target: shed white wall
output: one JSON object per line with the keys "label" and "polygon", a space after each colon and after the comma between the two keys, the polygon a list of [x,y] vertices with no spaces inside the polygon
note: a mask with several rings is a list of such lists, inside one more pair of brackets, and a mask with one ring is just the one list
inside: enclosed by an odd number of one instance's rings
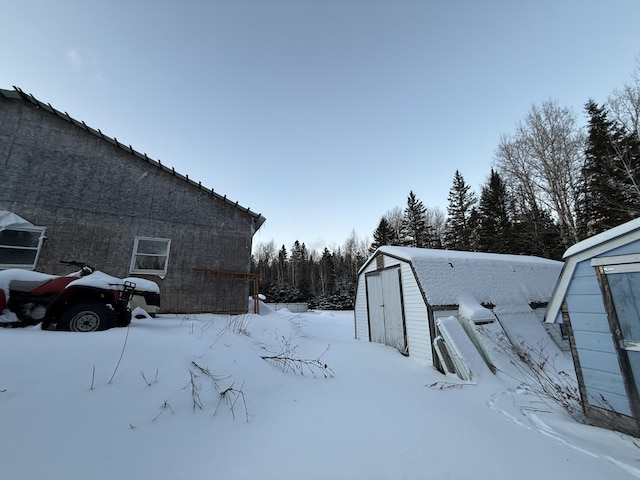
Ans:
{"label": "shed white wall", "polygon": [[[432,364],[431,343],[429,329],[427,308],[410,264],[408,262],[384,255],[384,268],[400,265],[402,285],[402,293],[408,349],[410,357],[428,364]],[[377,270],[377,264],[374,259],[361,271],[358,278],[355,308],[355,334],[357,339],[369,340],[368,313],[365,274]]]}
{"label": "shed white wall", "polygon": [[355,328],[355,339],[369,341],[368,312],[366,289],[366,285],[365,272],[375,271],[375,262],[373,262],[367,266],[365,270],[360,273],[357,279],[356,290],[356,295],[354,308]]}

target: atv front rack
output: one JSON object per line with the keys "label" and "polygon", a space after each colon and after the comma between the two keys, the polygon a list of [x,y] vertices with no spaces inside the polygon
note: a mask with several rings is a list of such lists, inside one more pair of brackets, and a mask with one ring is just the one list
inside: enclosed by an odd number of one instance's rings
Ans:
{"label": "atv front rack", "polygon": [[119,296],[116,301],[114,306],[118,311],[127,307],[133,295],[136,285],[136,284],[130,281],[125,281],[121,290]]}

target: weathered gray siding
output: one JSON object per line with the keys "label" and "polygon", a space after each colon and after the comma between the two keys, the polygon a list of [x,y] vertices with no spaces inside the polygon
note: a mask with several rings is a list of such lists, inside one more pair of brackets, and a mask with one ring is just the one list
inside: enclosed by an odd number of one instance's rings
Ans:
{"label": "weathered gray siding", "polygon": [[36,225],[47,227],[46,239],[36,270],[52,273],[67,273],[70,269],[58,263],[61,259],[82,260],[114,276],[128,276],[135,236],[169,238],[172,244],[166,278],[148,277],[161,285],[162,310],[175,312],[246,311],[249,292],[249,282],[207,279],[193,268],[205,268],[249,272],[252,238],[255,228],[255,219],[250,213],[164,169],[42,108],[21,99],[0,97],[0,209],[12,211]]}

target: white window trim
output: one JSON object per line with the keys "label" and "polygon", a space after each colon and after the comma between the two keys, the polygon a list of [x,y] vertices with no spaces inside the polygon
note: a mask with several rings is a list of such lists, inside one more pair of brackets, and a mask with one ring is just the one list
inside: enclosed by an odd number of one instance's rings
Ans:
{"label": "white window trim", "polygon": [[0,244],[0,247],[8,249],[21,250],[35,250],[36,252],[33,263],[25,264],[6,264],[0,263],[0,270],[14,268],[30,270],[34,270],[38,260],[45,237],[46,227],[7,227],[0,230],[24,231],[40,233],[37,246],[35,247],[24,247],[12,245],[6,245]]}
{"label": "white window trim", "polygon": [[[162,278],[167,274],[168,262],[170,254],[171,241],[170,239],[153,237],[146,237],[136,236],[135,239],[133,252],[130,265],[130,273],[135,274],[139,274],[156,275]],[[166,255],[138,254],[138,245],[141,240],[161,241],[166,242],[167,246]],[[135,265],[137,256],[147,256],[166,257],[164,263],[164,269],[160,270],[144,269],[136,268]]]}

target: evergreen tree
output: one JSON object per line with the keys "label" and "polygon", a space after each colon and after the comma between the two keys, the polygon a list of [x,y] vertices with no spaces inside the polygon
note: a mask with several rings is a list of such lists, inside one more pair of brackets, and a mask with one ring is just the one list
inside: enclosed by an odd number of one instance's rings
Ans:
{"label": "evergreen tree", "polygon": [[584,165],[582,169],[583,179],[579,215],[582,236],[590,236],[612,228],[637,216],[639,203],[637,194],[638,176],[638,148],[634,137],[625,133],[623,128],[609,119],[607,110],[590,99],[585,108],[589,116],[588,137]]}
{"label": "evergreen tree", "polygon": [[373,253],[378,247],[386,245],[393,245],[394,233],[387,219],[383,216],[380,221],[378,226],[373,233],[373,241],[369,249],[369,253]]}
{"label": "evergreen tree", "polygon": [[295,288],[295,301],[304,301],[308,299],[311,293],[310,288],[311,279],[309,274],[310,270],[309,265],[308,252],[305,244],[295,240],[292,250],[290,263],[292,284]]}
{"label": "evergreen tree", "polygon": [[407,201],[407,205],[404,211],[403,226],[403,244],[407,246],[422,248],[428,248],[430,245],[430,233],[426,218],[426,208],[420,200],[416,196],[413,191],[410,191]]}
{"label": "evergreen tree", "polygon": [[472,212],[477,200],[475,194],[471,191],[470,186],[466,184],[462,175],[456,170],[454,177],[453,184],[448,197],[449,205],[447,209],[448,213],[448,217],[445,227],[445,236],[444,243],[446,248],[457,250],[471,250],[472,246],[471,239],[474,226],[471,221]]}
{"label": "evergreen tree", "polygon": [[558,224],[552,217],[549,211],[540,208],[535,205],[531,207],[520,205],[515,211],[514,215],[513,232],[513,247],[512,252],[516,254],[520,254],[537,256],[545,258],[560,260],[565,250],[561,230]]}
{"label": "evergreen tree", "polygon": [[279,287],[283,286],[286,280],[286,268],[288,260],[288,253],[286,248],[283,244],[278,254],[277,267],[277,282]]}
{"label": "evergreen tree", "polygon": [[335,282],[334,281],[335,274],[334,263],[334,255],[325,247],[323,251],[322,256],[319,262],[319,283],[320,289],[319,294],[323,299],[327,297],[331,291]]}
{"label": "evergreen tree", "polygon": [[480,251],[496,253],[513,253],[514,246],[513,241],[512,207],[506,185],[498,173],[492,169],[487,184],[483,186],[479,202],[475,241],[477,242],[476,248]]}

